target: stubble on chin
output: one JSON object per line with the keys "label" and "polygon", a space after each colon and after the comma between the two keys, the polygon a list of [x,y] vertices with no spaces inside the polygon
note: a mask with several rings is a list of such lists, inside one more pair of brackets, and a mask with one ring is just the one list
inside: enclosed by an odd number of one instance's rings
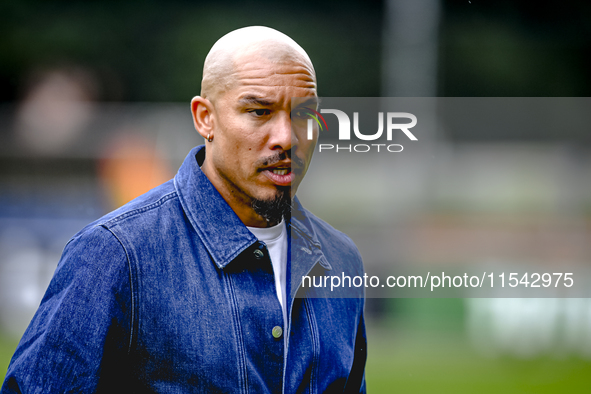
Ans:
{"label": "stubble on chin", "polygon": [[255,212],[266,220],[269,226],[272,226],[280,223],[282,218],[288,218],[291,213],[292,202],[291,195],[291,187],[278,187],[278,192],[272,198],[266,199],[252,199],[252,207]]}

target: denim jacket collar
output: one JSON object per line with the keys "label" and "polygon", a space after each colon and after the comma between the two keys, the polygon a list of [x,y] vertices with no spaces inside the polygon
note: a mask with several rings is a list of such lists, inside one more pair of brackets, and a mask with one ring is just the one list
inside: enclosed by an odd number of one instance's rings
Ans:
{"label": "denim jacket collar", "polygon": [[327,270],[333,269],[326,259],[323,259],[321,243],[319,240],[316,230],[312,224],[312,222],[308,216],[310,213],[304,209],[297,197],[295,197],[292,206],[292,214],[289,225],[291,229],[297,231],[308,247],[311,255],[318,254],[320,265]]}
{"label": "denim jacket collar", "polygon": [[290,260],[288,272],[290,272],[291,281],[289,281],[287,290],[291,301],[295,298],[301,284],[302,277],[309,274],[317,264],[327,271],[332,270],[332,267],[326,258],[322,250],[322,246],[318,236],[317,231],[309,217],[310,213],[304,209],[297,197],[295,197],[292,206],[292,214],[289,223],[290,237]]}
{"label": "denim jacket collar", "polygon": [[255,243],[257,239],[246,227],[202,171],[199,164],[203,162],[205,155],[205,147],[201,145],[192,149],[180,168],[174,179],[174,184],[183,208],[192,226],[199,236],[218,267],[222,269],[241,253]]}
{"label": "denim jacket collar", "polygon": [[[205,157],[205,146],[194,147],[181,166],[174,179],[174,184],[184,210],[190,222],[211,255],[216,265],[222,269],[244,251],[257,242],[257,238],[250,232],[201,170],[200,165]],[[317,262],[327,270],[332,268],[323,256],[319,239],[306,211],[297,198],[294,198],[291,218],[289,222],[289,231],[297,231],[300,241],[292,249],[292,257],[300,257],[300,251],[304,252],[300,261],[305,260],[312,264],[297,264],[297,267],[306,272]]]}
{"label": "denim jacket collar", "polygon": [[299,232],[304,238],[308,240],[313,247],[320,249],[321,246],[316,233],[305,211],[298,198],[296,196],[293,201],[292,208],[292,213],[291,218],[289,222],[290,227],[295,230]]}

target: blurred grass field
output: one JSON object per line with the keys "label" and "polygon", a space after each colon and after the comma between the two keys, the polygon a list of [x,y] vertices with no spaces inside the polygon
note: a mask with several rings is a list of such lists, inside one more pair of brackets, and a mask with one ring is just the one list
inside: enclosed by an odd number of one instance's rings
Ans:
{"label": "blurred grass field", "polygon": [[3,381],[11,358],[15,350],[18,343],[18,340],[4,334],[0,333],[0,381]]}
{"label": "blurred grass field", "polygon": [[465,324],[466,303],[464,299],[389,299],[387,303],[387,314],[379,321],[368,321],[368,361],[366,371],[367,388],[370,393],[564,393],[591,393],[591,361],[566,355],[561,357],[547,354],[533,358],[517,358],[509,356],[490,357],[479,353],[468,339]]}
{"label": "blurred grass field", "polygon": [[431,331],[416,332],[411,329],[393,330],[376,327],[368,327],[369,353],[366,374],[368,392],[374,393],[591,393],[591,362],[575,358],[559,359],[547,357],[524,360],[512,358],[488,358],[476,353],[461,335]]}
{"label": "blurred grass field", "polygon": [[[369,393],[569,393],[591,393],[591,361],[567,355],[560,357],[554,355],[525,359],[504,356],[493,358],[478,353],[467,340],[463,326],[463,299],[408,299],[392,302],[396,306],[379,320],[367,320],[368,340],[368,361],[366,371],[367,388]],[[16,339],[0,335],[0,380],[4,379],[6,370],[17,343]]]}

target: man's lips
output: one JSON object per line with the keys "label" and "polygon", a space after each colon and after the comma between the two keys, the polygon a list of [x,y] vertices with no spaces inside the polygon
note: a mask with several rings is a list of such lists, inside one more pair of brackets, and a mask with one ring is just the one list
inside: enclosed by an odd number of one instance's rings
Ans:
{"label": "man's lips", "polygon": [[296,155],[292,156],[290,151],[283,151],[262,159],[257,162],[258,171],[265,175],[271,182],[277,186],[291,186],[297,176],[301,176],[304,170],[304,161]]}
{"label": "man's lips", "polygon": [[295,178],[295,174],[292,172],[290,167],[284,168],[286,167],[269,167],[271,168],[266,168],[261,171],[265,176],[278,186],[290,186]]}

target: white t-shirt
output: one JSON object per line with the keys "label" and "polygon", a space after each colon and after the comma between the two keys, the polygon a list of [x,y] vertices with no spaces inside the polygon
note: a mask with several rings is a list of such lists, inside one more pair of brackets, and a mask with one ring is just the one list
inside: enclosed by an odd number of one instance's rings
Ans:
{"label": "white t-shirt", "polygon": [[269,252],[273,269],[275,281],[276,293],[282,308],[284,325],[284,331],[286,328],[287,319],[286,298],[286,279],[287,257],[288,248],[287,239],[287,231],[283,218],[280,223],[272,227],[264,228],[247,227],[259,240],[265,243]]}

